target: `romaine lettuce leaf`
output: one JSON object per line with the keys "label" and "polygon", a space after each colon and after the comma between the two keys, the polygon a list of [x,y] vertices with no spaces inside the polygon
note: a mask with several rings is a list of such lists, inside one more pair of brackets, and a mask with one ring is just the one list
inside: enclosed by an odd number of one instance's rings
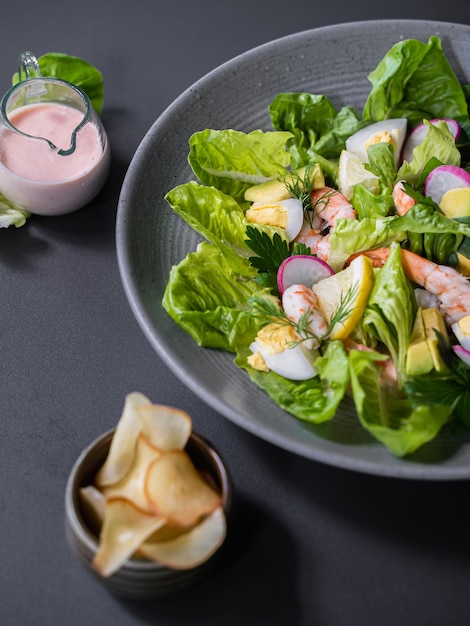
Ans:
{"label": "romaine lettuce leaf", "polygon": [[460,166],[461,156],[459,149],[456,147],[454,138],[447,125],[444,121],[433,124],[423,121],[428,126],[428,130],[424,139],[415,149],[413,153],[413,159],[410,164],[404,160],[397,174],[397,180],[404,180],[411,184],[416,184],[429,161],[432,157],[444,164]]}
{"label": "romaine lettuce leaf", "polygon": [[376,121],[390,118],[407,117],[413,125],[421,123],[423,119],[468,117],[468,109],[464,91],[446,57],[443,52],[440,39],[436,36],[431,36],[427,43],[412,39],[398,42],[390,49],[368,78],[372,87],[363,109],[363,118]]}
{"label": "romaine lettuce leaf", "polygon": [[350,256],[360,250],[368,250],[373,248],[388,247],[391,243],[405,241],[406,233],[397,222],[395,217],[374,216],[360,220],[347,219],[341,218],[336,221],[334,230],[330,233],[330,246],[328,262],[335,271],[339,271]]}
{"label": "romaine lettuce leaf", "polygon": [[397,371],[399,388],[405,380],[405,368],[406,356],[412,327],[416,312],[416,306],[413,289],[405,274],[402,266],[400,245],[392,243],[389,256],[383,267],[376,273],[374,283],[365,312],[363,316],[362,325],[364,329],[387,347],[391,355]]}
{"label": "romaine lettuce leaf", "polygon": [[425,202],[419,202],[409,209],[405,215],[394,218],[394,228],[411,232],[418,233],[453,234],[457,234],[470,236],[470,224],[459,220],[448,218],[432,205]]}
{"label": "romaine lettuce leaf", "polygon": [[435,404],[419,404],[404,396],[396,393],[396,388],[383,384],[380,374],[383,367],[380,363],[385,356],[371,351],[352,350],[349,354],[350,377],[354,400],[359,419],[363,427],[388,448],[394,455],[401,457],[410,454],[435,437],[443,426],[451,419],[452,407]]}
{"label": "romaine lettuce leaf", "polygon": [[165,199],[176,213],[182,217],[194,230],[219,247],[231,261],[234,272],[240,262],[244,263],[240,256],[247,257],[252,253],[245,243],[247,223],[244,212],[238,203],[230,196],[213,187],[200,185],[193,180],[174,188],[166,194]]}
{"label": "romaine lettuce leaf", "polygon": [[386,217],[394,205],[392,195],[389,190],[384,190],[384,192],[376,195],[360,183],[354,186],[353,195],[350,201],[356,211],[359,221],[365,218]]}
{"label": "romaine lettuce leaf", "polygon": [[[219,248],[207,242],[202,242],[195,252],[190,253],[176,266],[172,268],[162,301],[163,307],[176,323],[182,328],[201,346],[226,350],[234,353],[239,345],[247,345],[256,334],[257,324],[247,303],[250,297],[259,290],[259,286],[250,278],[253,270],[248,261],[241,258],[235,272]],[[243,262],[245,266],[245,274],[240,273]]]}
{"label": "romaine lettuce leaf", "polygon": [[338,161],[341,151],[345,146],[346,139],[364,125],[355,110],[351,107],[347,106],[338,111],[326,95],[317,95],[306,93],[281,93],[271,103],[269,110],[273,126],[277,131],[288,131],[292,134],[292,138],[288,143],[291,156],[291,168],[296,169],[311,163],[318,163],[322,169],[326,179],[333,185],[337,185],[338,167]]}
{"label": "romaine lettuce leaf", "polygon": [[366,169],[370,171],[379,178],[381,189],[391,188],[395,182],[397,170],[396,164],[395,153],[393,146],[386,142],[378,142],[380,143],[372,144],[368,149],[368,158],[369,162],[365,165]]}
{"label": "romaine lettuce leaf", "polygon": [[194,173],[202,184],[215,187],[239,202],[243,201],[244,192],[248,187],[265,182],[285,174],[290,161],[290,157],[285,144],[292,136],[290,132],[265,132],[258,130],[247,133],[234,130],[218,130],[206,129],[191,136],[189,141],[190,149],[188,161]]}
{"label": "romaine lettuce leaf", "polygon": [[4,195],[0,193],[0,228],[7,228],[11,226],[19,227],[23,226],[27,218],[29,218],[31,214],[14,203],[10,202]]}
{"label": "romaine lettuce leaf", "polygon": [[342,343],[338,341],[328,343],[324,356],[317,359],[316,364],[319,369],[319,375],[306,381],[290,381],[271,371],[267,373],[258,371],[248,365],[247,358],[250,353],[248,348],[240,346],[235,361],[237,365],[247,371],[252,381],[256,383],[278,405],[296,418],[316,424],[320,424],[333,418],[340,403],[349,385],[349,375],[348,358]]}
{"label": "romaine lettuce leaf", "polygon": [[[360,211],[368,210],[371,217],[365,217],[356,220],[339,218],[330,236],[330,246],[328,262],[335,271],[341,269],[349,256],[357,251],[389,246],[392,242],[402,242],[406,240],[408,233],[415,233],[419,234],[430,233],[443,235],[450,234],[465,236],[470,236],[469,224],[462,221],[447,218],[433,206],[424,202],[416,204],[403,216],[382,216],[378,214],[373,214],[373,210],[380,208],[379,203],[381,199],[386,207],[388,196],[376,196],[378,205],[374,207],[374,201],[371,197],[371,204],[361,206]],[[366,189],[359,195],[359,202],[368,195]],[[357,198],[353,196],[353,204],[357,203]]]}

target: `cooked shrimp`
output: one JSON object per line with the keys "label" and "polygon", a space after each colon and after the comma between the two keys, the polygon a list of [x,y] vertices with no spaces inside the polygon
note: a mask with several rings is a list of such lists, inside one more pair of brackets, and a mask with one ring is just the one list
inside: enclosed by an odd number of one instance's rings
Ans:
{"label": "cooked shrimp", "polygon": [[408,211],[410,209],[416,204],[416,200],[406,193],[404,189],[403,181],[398,181],[394,186],[392,194],[393,201],[397,212],[399,216],[405,215]]}
{"label": "cooked shrimp", "polygon": [[[404,272],[408,278],[436,296],[439,301],[441,312],[449,325],[458,321],[463,317],[470,314],[470,281],[456,270],[445,265],[439,265],[408,250],[401,248],[401,256]],[[384,264],[389,254],[389,247],[363,252],[374,261],[374,265],[379,266]]]}
{"label": "cooked shrimp", "polygon": [[313,210],[313,219],[311,223],[305,220],[302,229],[294,241],[304,243],[310,247],[311,252],[324,261],[328,261],[329,251],[329,239],[338,218],[353,219],[357,218],[356,212],[346,197],[336,190],[330,187],[325,187],[311,191],[311,202]]}
{"label": "cooked shrimp", "polygon": [[296,328],[296,333],[303,342],[306,348],[311,349],[319,347],[321,338],[325,336],[328,331],[328,325],[325,319],[319,310],[317,297],[309,287],[301,284],[293,284],[284,291],[282,298],[282,306],[287,317],[296,324],[306,315],[308,321],[307,326],[308,336],[303,336]]}
{"label": "cooked shrimp", "polygon": [[321,220],[318,216],[314,216],[311,221],[304,217],[302,228],[297,236],[294,241],[296,242],[303,243],[307,246],[312,250],[318,245],[318,243],[323,237],[321,229]]}

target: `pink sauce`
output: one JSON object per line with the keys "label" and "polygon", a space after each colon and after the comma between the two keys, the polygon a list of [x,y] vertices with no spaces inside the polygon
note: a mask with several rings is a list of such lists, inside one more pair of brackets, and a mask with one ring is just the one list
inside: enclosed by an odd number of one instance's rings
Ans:
{"label": "pink sauce", "polygon": [[[32,212],[47,215],[67,213],[86,205],[101,189],[109,169],[109,153],[106,137],[100,139],[100,132],[96,124],[89,122],[77,134],[75,151],[71,154],[64,156],[51,149],[47,142],[35,139],[27,138],[4,127],[0,130],[0,150],[1,154],[0,175],[0,190],[7,198]],[[72,132],[82,119],[84,114],[69,106],[53,103],[41,103],[25,106],[13,111],[9,116],[10,122],[18,129],[27,134],[46,138],[59,148],[65,150],[69,149]]]}

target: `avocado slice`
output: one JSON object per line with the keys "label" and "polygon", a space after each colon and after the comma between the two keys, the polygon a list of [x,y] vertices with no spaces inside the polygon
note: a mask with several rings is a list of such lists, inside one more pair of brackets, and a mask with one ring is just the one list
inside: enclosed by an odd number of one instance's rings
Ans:
{"label": "avocado slice", "polygon": [[439,339],[436,333],[437,330],[448,345],[449,339],[446,326],[443,318],[440,312],[435,308],[429,308],[425,309],[422,309],[422,314],[427,342],[433,359],[435,371],[442,372],[448,370],[439,352]]}
{"label": "avocado slice", "polygon": [[434,369],[434,363],[432,355],[426,339],[426,335],[422,313],[422,308],[419,308],[416,315],[410,339],[406,361],[406,374],[409,376],[417,376],[425,374]]}
{"label": "avocado slice", "polygon": [[435,308],[419,308],[417,312],[408,347],[406,363],[406,374],[409,376],[418,376],[428,373],[433,370],[440,372],[446,371],[446,367],[439,352],[439,341],[436,330],[441,334],[444,340],[448,342],[448,335],[444,320],[440,312]]}
{"label": "avocado slice", "polygon": [[[251,202],[277,202],[292,197],[288,187],[300,179],[302,182],[306,174],[306,166],[292,172],[277,178],[251,187],[246,190],[244,196],[245,200]],[[316,165],[310,169],[308,183],[312,189],[319,189],[325,186],[325,181],[323,173],[320,166]]]}

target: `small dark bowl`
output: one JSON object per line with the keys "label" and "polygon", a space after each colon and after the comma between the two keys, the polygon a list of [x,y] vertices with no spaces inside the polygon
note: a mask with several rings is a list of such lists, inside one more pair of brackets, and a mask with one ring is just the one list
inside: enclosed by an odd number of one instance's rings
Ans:
{"label": "small dark bowl", "polygon": [[[91,573],[112,592],[120,596],[131,598],[149,598],[163,596],[184,588],[199,580],[212,571],[220,558],[221,548],[205,562],[189,570],[176,570],[151,561],[140,559],[128,559],[115,573],[108,577],[103,577],[96,572],[91,563],[98,549],[98,538],[86,519],[80,503],[79,492],[80,488],[92,484],[94,477],[106,458],[114,431],[106,433],[95,440],[83,451],[75,463],[69,476],[66,488],[65,501],[65,526],[67,541],[73,552]],[[232,502],[232,481],[226,466],[218,453],[205,438],[193,432],[188,441],[186,449],[196,467],[200,470],[208,473],[221,493],[223,506],[227,522]]]}

